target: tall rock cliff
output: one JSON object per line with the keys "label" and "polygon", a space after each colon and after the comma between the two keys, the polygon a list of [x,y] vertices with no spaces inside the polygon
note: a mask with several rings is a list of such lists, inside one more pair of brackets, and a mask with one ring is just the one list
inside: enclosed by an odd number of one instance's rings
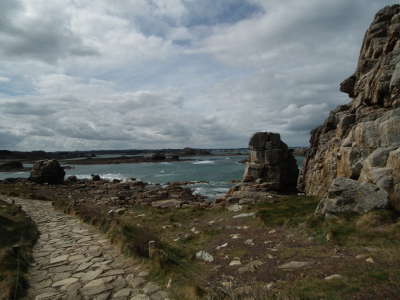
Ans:
{"label": "tall rock cliff", "polygon": [[299,188],[303,190],[310,195],[326,196],[333,181],[339,177],[349,178],[359,182],[372,184],[388,193],[391,205],[399,210],[400,206],[400,61],[400,5],[392,5],[384,8],[377,13],[373,22],[366,33],[363,43],[357,68],[354,74],[341,83],[340,90],[349,95],[352,99],[350,103],[339,107],[332,111],[323,125],[313,130],[310,142],[311,148],[306,158],[302,174],[299,180]]}

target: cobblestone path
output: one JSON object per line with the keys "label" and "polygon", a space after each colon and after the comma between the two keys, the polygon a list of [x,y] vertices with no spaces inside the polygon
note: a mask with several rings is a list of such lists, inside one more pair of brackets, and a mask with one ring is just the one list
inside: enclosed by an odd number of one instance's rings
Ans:
{"label": "cobblestone path", "polygon": [[26,300],[75,300],[88,299],[105,300],[109,299],[132,300],[155,300],[168,299],[167,293],[161,290],[160,286],[153,282],[146,280],[147,272],[143,266],[125,258],[113,247],[105,237],[92,227],[83,223],[76,217],[67,215],[54,209],[49,202],[30,200],[0,196],[4,200],[9,202],[13,200],[25,210],[36,223],[41,233],[40,237],[33,251],[34,263],[28,276],[30,287]]}

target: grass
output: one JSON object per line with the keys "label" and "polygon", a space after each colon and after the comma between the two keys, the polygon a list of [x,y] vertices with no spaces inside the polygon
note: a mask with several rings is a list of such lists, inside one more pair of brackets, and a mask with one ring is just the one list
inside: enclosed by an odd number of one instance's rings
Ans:
{"label": "grass", "polygon": [[16,206],[0,201],[0,289],[2,292],[0,295],[1,300],[17,299],[24,296],[27,285],[25,274],[32,259],[31,254],[32,248],[38,237],[38,232],[34,223],[21,211]]}
{"label": "grass", "polygon": [[257,214],[263,221],[267,226],[294,226],[304,222],[313,214],[317,205],[319,200],[315,197],[299,196],[288,196],[280,198],[275,202],[266,202],[258,204],[257,206],[259,210]]}
{"label": "grass", "polygon": [[[193,219],[202,218],[207,213],[201,209],[156,209],[149,207],[135,207],[132,214],[109,216],[107,209],[96,207],[82,203],[75,208],[66,198],[60,198],[55,201],[55,207],[69,213],[77,214],[83,221],[99,227],[103,232],[108,234],[113,243],[117,244],[125,255],[141,259],[151,268],[149,278],[159,282],[163,285],[167,284],[170,279],[174,282],[173,287],[170,292],[177,298],[186,299],[193,299],[192,295],[201,295],[204,291],[200,284],[193,284],[201,281],[202,267],[194,261],[195,249],[216,232],[211,228],[199,235],[193,235],[183,241],[172,241],[176,234],[182,231],[182,225]],[[149,241],[155,242],[156,248],[153,256],[149,257]],[[167,231],[161,227],[166,224],[170,226]],[[189,293],[191,297],[186,297]]]}
{"label": "grass", "polygon": [[[65,196],[55,200],[55,205],[66,212],[78,214],[84,221],[95,225],[108,234],[113,241],[121,246],[124,253],[139,258],[150,267],[150,278],[164,285],[172,279],[171,297],[177,299],[245,299],[234,290],[220,289],[212,284],[220,281],[220,274],[232,275],[241,281],[234,268],[226,267],[230,260],[237,255],[245,265],[249,259],[261,259],[265,264],[265,269],[260,273],[249,274],[250,280],[241,282],[250,286],[250,295],[254,299],[361,299],[397,299],[400,292],[400,223],[398,214],[388,211],[374,211],[362,216],[349,214],[331,218],[324,218],[313,214],[320,199],[314,197],[292,196],[278,196],[269,202],[259,203],[249,207],[248,211],[257,211],[257,218],[239,219],[232,219],[233,213],[223,208],[206,209],[196,208],[172,209],[158,209],[136,206],[129,208],[124,215],[115,215],[112,219],[108,214],[108,208],[93,206],[91,202],[82,202],[75,207]],[[316,262],[309,268],[287,272],[279,270],[278,265],[294,260]],[[204,264],[194,259],[195,253],[201,249],[210,250],[217,260],[211,264]],[[156,241],[156,254],[150,259],[148,245],[150,241]],[[280,249],[276,252],[270,252],[268,244],[262,246],[262,241],[272,240],[274,245]],[[243,233],[243,240],[230,240],[231,233]],[[340,274],[344,278],[328,281],[323,278],[333,274]],[[256,243],[255,247],[246,246],[242,241],[251,237]],[[214,248],[228,241],[230,246],[218,252]],[[368,263],[365,258],[355,259],[360,254],[373,258],[374,263]],[[265,284],[274,281],[274,287],[270,290],[265,289]],[[249,226],[247,230],[239,231],[236,226]],[[266,258],[267,253],[273,254],[274,259]],[[225,255],[229,256],[225,261],[220,259]],[[272,229],[276,229],[276,233],[268,234]],[[36,194],[46,194],[37,189]],[[259,246],[259,253],[253,250]],[[206,225],[212,220],[212,225]],[[247,212],[246,208],[241,212]]]}

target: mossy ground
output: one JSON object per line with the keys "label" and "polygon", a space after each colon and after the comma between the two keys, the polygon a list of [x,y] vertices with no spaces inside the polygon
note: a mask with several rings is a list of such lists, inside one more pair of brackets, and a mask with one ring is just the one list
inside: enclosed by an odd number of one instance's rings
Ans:
{"label": "mossy ground", "polygon": [[38,232],[34,223],[27,217],[25,213],[20,210],[16,207],[0,200],[0,292],[0,300],[17,299],[23,295],[27,286],[25,275],[31,261],[31,254],[32,248],[38,236]]}
{"label": "mossy ground", "polygon": [[[154,209],[150,207],[129,207],[123,215],[108,216],[108,208],[97,208],[89,203],[73,208],[70,201],[57,190],[52,188],[53,194],[43,186],[42,190],[35,186],[35,193],[44,194],[53,199],[59,208],[78,215],[84,220],[98,226],[129,255],[139,257],[151,267],[151,277],[165,286],[171,283],[171,294],[180,299],[202,299],[207,295],[212,299],[243,299],[249,296],[259,299],[399,299],[400,291],[400,222],[397,214],[387,211],[376,211],[363,216],[350,215],[336,218],[324,219],[313,214],[318,203],[318,198],[299,196],[276,196],[261,203],[245,207],[239,212],[231,212],[224,208]],[[310,266],[286,271],[279,267],[291,261],[309,262]],[[214,257],[213,263],[205,263],[194,258],[198,250],[205,250]],[[250,272],[239,272],[240,268],[258,260],[263,264]],[[152,258],[148,257],[148,243],[151,239],[157,243],[157,254]],[[233,218],[236,214],[255,212],[255,217]],[[241,262],[240,266],[228,265],[237,257]],[[339,273],[339,278],[328,280],[324,278]]]}

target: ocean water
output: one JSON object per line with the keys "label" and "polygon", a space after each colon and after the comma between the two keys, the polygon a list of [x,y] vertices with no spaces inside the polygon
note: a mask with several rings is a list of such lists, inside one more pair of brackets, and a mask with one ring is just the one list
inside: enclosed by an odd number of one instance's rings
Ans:
{"label": "ocean water", "polygon": [[[211,198],[217,197],[226,193],[233,184],[232,181],[241,179],[244,171],[245,164],[239,162],[247,157],[247,155],[241,155],[239,156],[233,156],[189,157],[190,161],[165,162],[157,163],[119,164],[97,165],[70,165],[74,168],[66,170],[66,176],[74,175],[81,179],[87,178],[91,178],[91,174],[99,174],[102,178],[109,179],[116,179],[125,180],[131,178],[135,178],[145,182],[165,184],[169,182],[184,181],[201,181],[207,183],[201,183],[190,185],[195,192]],[[28,178],[29,172],[0,172],[0,179],[12,177]],[[297,158],[299,165],[302,163],[302,157]],[[26,165],[27,168],[32,165]]]}

